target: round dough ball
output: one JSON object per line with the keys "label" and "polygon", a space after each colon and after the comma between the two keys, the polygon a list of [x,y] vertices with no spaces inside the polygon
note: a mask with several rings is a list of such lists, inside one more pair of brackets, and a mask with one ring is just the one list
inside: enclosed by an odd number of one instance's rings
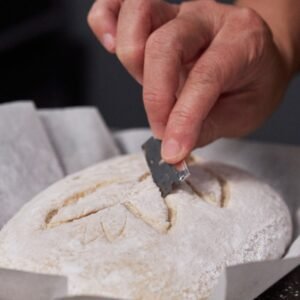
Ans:
{"label": "round dough ball", "polygon": [[70,294],[99,295],[129,299],[207,299],[218,278],[224,266],[254,261],[281,258],[291,238],[291,222],[288,210],[280,196],[267,185],[245,172],[233,167],[217,163],[196,161],[190,166],[191,176],[171,194],[163,198],[153,182],[143,156],[139,154],[119,157],[106,161],[70,176],[51,186],[25,205],[8,223],[0,233],[0,267],[63,275],[68,277]]}

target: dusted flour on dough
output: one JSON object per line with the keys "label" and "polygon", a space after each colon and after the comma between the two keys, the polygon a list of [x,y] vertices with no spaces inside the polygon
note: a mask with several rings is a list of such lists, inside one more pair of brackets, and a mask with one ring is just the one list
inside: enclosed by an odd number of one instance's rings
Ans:
{"label": "dusted flour on dough", "polygon": [[192,176],[174,192],[163,199],[158,189],[153,182],[142,155],[128,155],[109,160],[70,176],[53,185],[30,201],[8,223],[0,233],[0,267],[47,273],[67,275],[69,279],[69,290],[71,294],[101,295],[129,299],[204,299],[208,297],[221,271],[224,266],[252,261],[278,258],[282,256],[291,238],[291,223],[288,211],[280,196],[268,186],[241,170],[221,164],[206,162],[195,162],[190,168]]}

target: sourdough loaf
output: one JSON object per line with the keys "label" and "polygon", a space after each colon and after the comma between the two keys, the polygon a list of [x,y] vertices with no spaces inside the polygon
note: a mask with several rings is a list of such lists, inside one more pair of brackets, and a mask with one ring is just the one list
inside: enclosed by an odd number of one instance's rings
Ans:
{"label": "sourdough loaf", "polygon": [[48,188],[24,206],[8,223],[0,233],[0,267],[46,273],[66,275],[69,280],[69,294],[100,295],[130,299],[206,299],[224,266],[254,261],[278,258],[282,256],[291,238],[291,222],[287,208],[279,195],[267,185],[243,171],[223,164],[208,162],[195,162],[190,166],[191,174],[190,178],[166,198],[162,198],[158,189],[152,180],[142,154],[118,157],[101,163],[66,178]]}

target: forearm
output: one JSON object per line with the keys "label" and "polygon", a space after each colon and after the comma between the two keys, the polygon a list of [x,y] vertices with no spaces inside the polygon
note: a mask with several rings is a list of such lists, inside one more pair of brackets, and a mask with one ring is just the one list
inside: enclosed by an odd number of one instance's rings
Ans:
{"label": "forearm", "polygon": [[284,58],[290,73],[293,74],[300,70],[300,0],[237,0],[236,5],[248,7],[256,11],[265,21],[269,26],[272,31],[274,38],[274,40],[278,47]]}

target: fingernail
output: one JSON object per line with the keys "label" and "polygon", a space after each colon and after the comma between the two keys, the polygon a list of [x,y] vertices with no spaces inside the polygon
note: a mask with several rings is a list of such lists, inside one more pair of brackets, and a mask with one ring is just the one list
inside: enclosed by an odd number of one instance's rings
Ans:
{"label": "fingernail", "polygon": [[164,143],[163,144],[162,154],[164,158],[168,160],[171,159],[175,159],[181,152],[182,148],[180,144],[174,139],[170,138],[172,139],[169,139]]}
{"label": "fingernail", "polygon": [[102,41],[105,48],[110,51],[113,51],[115,47],[115,39],[112,34],[106,33],[105,33],[102,38]]}
{"label": "fingernail", "polygon": [[160,122],[156,122],[151,124],[151,128],[153,133],[153,136],[157,139],[158,139],[162,140],[164,133],[166,125]]}

